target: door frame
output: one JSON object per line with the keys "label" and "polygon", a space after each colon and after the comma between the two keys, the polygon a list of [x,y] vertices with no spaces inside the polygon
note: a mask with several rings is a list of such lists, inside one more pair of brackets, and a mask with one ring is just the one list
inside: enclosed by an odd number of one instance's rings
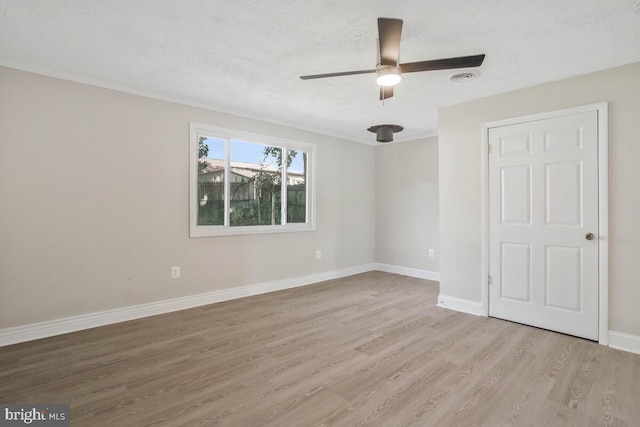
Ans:
{"label": "door frame", "polygon": [[608,102],[597,103],[507,119],[488,122],[481,124],[482,217],[482,251],[481,302],[481,314],[484,318],[489,316],[489,268],[490,254],[489,250],[490,236],[489,181],[489,130],[492,128],[583,113],[597,111],[598,141],[598,238],[599,242],[598,259],[598,342],[603,345],[608,345],[608,254],[609,250],[608,211]]}

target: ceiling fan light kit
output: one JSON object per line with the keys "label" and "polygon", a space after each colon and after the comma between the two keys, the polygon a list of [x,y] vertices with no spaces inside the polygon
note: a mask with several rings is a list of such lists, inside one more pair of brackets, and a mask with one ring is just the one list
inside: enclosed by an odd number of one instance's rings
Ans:
{"label": "ceiling fan light kit", "polygon": [[389,87],[397,85],[401,80],[401,71],[399,67],[395,66],[381,67],[377,72],[377,77],[376,81],[378,85],[385,87]]}

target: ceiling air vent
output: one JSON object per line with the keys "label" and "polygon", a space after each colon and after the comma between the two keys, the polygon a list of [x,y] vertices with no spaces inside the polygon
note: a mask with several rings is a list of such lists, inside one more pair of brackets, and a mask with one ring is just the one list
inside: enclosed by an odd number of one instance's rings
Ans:
{"label": "ceiling air vent", "polygon": [[459,72],[461,73],[456,73],[451,75],[449,78],[450,81],[456,83],[462,83],[470,81],[476,79],[479,75],[475,72]]}

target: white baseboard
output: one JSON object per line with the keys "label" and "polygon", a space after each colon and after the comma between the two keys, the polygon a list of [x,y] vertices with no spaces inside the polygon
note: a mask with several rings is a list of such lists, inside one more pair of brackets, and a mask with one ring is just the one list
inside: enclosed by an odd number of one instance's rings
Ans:
{"label": "white baseboard", "polygon": [[[435,281],[439,281],[439,273],[384,264],[373,263],[299,277],[234,288],[127,307],[15,327],[0,329],[0,347],[92,328],[150,316],[172,312],[225,301],[308,285],[320,282],[349,276],[375,270]],[[440,294],[438,298],[437,306],[475,315],[481,316],[481,303]],[[640,354],[640,337],[609,330],[609,347]]]}
{"label": "white baseboard", "polygon": [[614,331],[609,331],[609,347],[633,353],[640,354],[640,336],[633,335]]}
{"label": "white baseboard", "polygon": [[440,294],[438,297],[438,301],[437,306],[474,315],[481,316],[482,312],[482,304],[479,302],[463,299],[458,298]]}
{"label": "white baseboard", "polygon": [[0,329],[0,347],[92,328],[150,316],[172,312],[229,300],[303,286],[375,270],[375,263],[357,266],[299,277],[217,291],[121,308],[21,326],[8,328]]}
{"label": "white baseboard", "polygon": [[399,266],[380,263],[375,263],[374,265],[376,270],[390,273],[403,275],[427,280],[436,281],[440,281],[440,273],[431,271],[418,269]]}

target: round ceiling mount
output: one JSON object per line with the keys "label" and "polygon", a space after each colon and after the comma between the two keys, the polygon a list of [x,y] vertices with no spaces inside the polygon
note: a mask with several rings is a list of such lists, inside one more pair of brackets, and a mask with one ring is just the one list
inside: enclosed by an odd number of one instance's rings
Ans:
{"label": "round ceiling mount", "polygon": [[466,71],[468,72],[460,72],[450,75],[449,78],[450,81],[456,83],[462,83],[470,81],[476,79],[479,75],[477,71],[472,72]]}
{"label": "round ceiling mount", "polygon": [[393,142],[393,134],[402,131],[403,127],[398,125],[386,124],[370,126],[367,130],[373,133],[376,133],[376,141],[382,143]]}

